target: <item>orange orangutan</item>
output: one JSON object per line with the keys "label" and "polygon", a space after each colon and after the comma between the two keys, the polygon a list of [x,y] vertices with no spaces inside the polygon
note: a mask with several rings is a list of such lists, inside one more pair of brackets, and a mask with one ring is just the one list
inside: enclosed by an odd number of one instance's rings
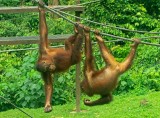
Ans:
{"label": "orange orangutan", "polygon": [[36,64],[36,68],[41,74],[44,81],[45,91],[45,106],[44,110],[45,112],[49,112],[52,110],[51,103],[52,96],[53,90],[53,85],[52,76],[51,78],[52,73],[65,71],[67,69],[72,65],[77,64],[81,59],[81,48],[83,41],[83,29],[80,28],[78,24],[75,27],[75,34],[70,37],[66,40],[65,41],[65,49],[63,48],[53,48],[49,47],[48,40],[48,31],[46,22],[45,11],[43,7],[42,6],[43,3],[40,2],[39,5],[39,16],[40,24],[39,22],[40,36],[39,52],[39,56],[38,60]]}
{"label": "orange orangutan", "polygon": [[116,88],[118,81],[118,77],[130,68],[133,60],[135,56],[136,50],[140,42],[138,39],[134,39],[134,43],[131,46],[131,50],[125,61],[121,63],[117,62],[110,52],[108,48],[106,47],[104,42],[98,31],[95,31],[95,36],[98,42],[98,44],[100,48],[101,53],[105,63],[106,63],[106,66],[100,70],[96,70],[94,67],[94,61],[92,53],[91,41],[90,36],[90,32],[89,34],[90,29],[87,27],[84,28],[85,42],[85,54],[86,58],[85,61],[84,74],[85,78],[81,83],[81,90],[89,96],[94,96],[92,95],[97,94],[101,96],[98,100],[92,101],[86,99],[85,101],[84,99],[84,104],[88,106],[100,105],[108,103],[112,101],[112,91]]}

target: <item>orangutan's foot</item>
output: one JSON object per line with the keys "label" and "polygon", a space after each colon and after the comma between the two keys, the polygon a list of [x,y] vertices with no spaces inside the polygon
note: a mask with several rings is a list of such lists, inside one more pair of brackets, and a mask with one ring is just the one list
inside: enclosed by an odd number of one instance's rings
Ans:
{"label": "orangutan's foot", "polygon": [[52,111],[52,107],[50,105],[47,105],[46,107],[45,105],[44,112],[47,113]]}

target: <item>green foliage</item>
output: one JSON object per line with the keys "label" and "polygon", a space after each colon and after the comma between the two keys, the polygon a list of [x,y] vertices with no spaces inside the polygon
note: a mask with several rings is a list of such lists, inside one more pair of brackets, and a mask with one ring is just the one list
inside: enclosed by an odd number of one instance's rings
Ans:
{"label": "green foliage", "polygon": [[118,92],[119,93],[127,92],[131,90],[138,94],[143,94],[140,92],[144,91],[146,92],[150,90],[153,91],[160,91],[160,69],[159,71],[160,65],[160,54],[159,47],[155,47],[149,46],[151,47],[145,46],[140,46],[138,49],[137,55],[135,60],[134,61],[132,68],[123,75],[121,76],[120,83],[115,93]]}
{"label": "green foliage", "polygon": [[[20,107],[27,107],[31,108],[42,107],[44,104],[45,96],[44,98],[43,82],[39,73],[34,69],[34,65],[36,61],[37,57],[37,51],[29,51],[24,54],[25,55],[23,59],[19,57],[15,56],[15,53],[8,54],[6,53],[2,53],[0,58],[2,63],[0,65],[0,73],[1,71],[0,80],[1,81],[0,88],[0,95],[1,95],[15,103]],[[75,95],[75,71],[75,67],[72,67],[69,71],[68,73],[60,74],[56,74],[54,77],[54,95],[52,101],[53,101],[53,105],[62,104],[73,100]],[[0,100],[0,110],[4,110],[12,107],[10,105],[5,101]]]}
{"label": "green foliage", "polygon": [[[151,31],[157,28],[159,28],[156,30],[160,31],[159,26],[160,28],[160,24],[159,20],[150,15],[147,10],[144,4],[139,4],[130,0],[126,1],[122,0],[102,0],[100,4],[93,4],[85,6],[87,7],[85,14],[86,19],[87,19],[99,22],[105,24],[114,26],[118,26],[130,29],[131,30],[142,30]],[[134,32],[130,33],[125,31],[121,31],[108,27],[103,28],[96,25],[92,25],[93,28],[97,28],[106,33],[108,33],[124,37],[135,37],[136,35]],[[156,14],[158,17],[160,12],[157,14]],[[131,2],[133,3],[130,3]]]}
{"label": "green foliage", "polygon": [[[140,37],[138,38],[151,36],[152,35],[145,34],[141,34],[130,32],[117,30],[109,27],[110,25],[112,26],[118,26],[126,28],[132,30],[156,31],[159,32],[160,30],[160,23],[158,18],[160,14],[158,13],[160,13],[153,9],[149,9],[149,7],[151,7],[155,6],[156,9],[159,8],[160,2],[156,1],[146,1],[148,2],[141,0],[142,1],[132,0],[103,0],[98,4],[91,4],[86,6],[87,8],[84,15],[86,19],[87,19],[105,24],[109,25],[108,27],[101,27],[97,25],[89,24],[90,26],[103,32],[123,37],[131,38],[136,37]],[[137,56],[131,69],[122,75],[120,78],[119,86],[118,87],[114,93],[116,94],[125,93],[131,91],[138,94],[142,94],[150,90],[154,90],[159,91],[160,81],[159,75],[160,75],[158,68],[160,68],[160,54],[159,47],[148,46],[144,45],[140,45]],[[116,60],[121,62],[126,57],[129,52],[130,48],[128,43],[124,42],[127,43],[122,45],[119,43],[106,44],[111,50],[113,55],[116,57]],[[100,59],[99,52],[95,52],[98,68],[100,68],[104,66],[103,64],[103,60]],[[147,42],[157,43],[158,44],[159,43],[157,39],[148,39]],[[102,37],[106,40],[112,40],[115,38],[106,37]],[[85,20],[84,23],[88,25]]]}

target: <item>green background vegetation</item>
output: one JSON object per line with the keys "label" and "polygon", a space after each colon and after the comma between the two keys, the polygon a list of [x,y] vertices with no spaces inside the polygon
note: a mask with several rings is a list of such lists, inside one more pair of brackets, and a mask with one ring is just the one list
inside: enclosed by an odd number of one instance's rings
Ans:
{"label": "green background vegetation", "polygon": [[[37,50],[30,50],[26,51],[21,51],[0,53],[0,95],[10,100],[18,106],[20,107],[35,108],[43,107],[44,103],[43,81],[41,79],[40,75],[34,68],[35,63],[37,59],[38,54]],[[114,26],[118,26],[126,28],[133,30],[142,30],[156,32],[160,32],[160,0],[145,1],[147,0],[101,0],[101,2],[99,3],[87,5],[84,7],[86,8],[81,17],[87,19],[102,23],[107,24]],[[119,79],[119,84],[117,88],[114,92],[115,96],[126,94],[132,94],[135,96],[143,95],[149,92],[160,91],[160,49],[159,47],[144,45],[140,45],[133,65],[130,70],[123,74]],[[39,25],[38,17],[38,13],[24,13],[20,14],[0,14],[0,37],[21,36],[34,36],[38,35],[38,23]],[[52,101],[54,105],[61,105],[67,103],[72,103],[75,98],[75,66],[74,66],[64,73],[54,74],[54,93]],[[73,33],[73,25],[67,22],[61,18],[56,19],[52,17],[48,12],[47,15],[47,20],[49,31],[49,35],[58,34],[68,34]],[[136,37],[143,37],[154,36],[150,34],[142,34],[124,31],[92,24],[82,20],[83,24],[107,33],[123,37],[131,38]],[[127,55],[130,49],[130,42],[121,42],[119,43],[106,43],[118,61],[122,61]],[[97,44],[95,44],[94,49],[94,54],[97,68],[100,68],[104,66]],[[5,46],[1,45],[0,50],[18,49],[25,48],[37,48],[37,45],[25,45]],[[0,7],[9,6],[20,6],[19,0],[0,0]],[[4,111],[13,107],[5,101],[0,99],[0,111]],[[160,39],[146,39],[145,42],[160,43]],[[26,0],[24,6],[28,6],[37,5],[28,0]],[[61,2],[61,4],[74,4],[74,0],[70,0]],[[115,40],[114,38],[108,37],[102,37],[106,40]],[[55,43],[57,44],[51,44],[52,46],[56,46],[61,44]],[[84,56],[81,65],[83,69]],[[116,103],[113,103],[109,106],[116,105]],[[89,0],[83,0],[81,2],[86,2]],[[68,17],[70,19],[74,20],[74,18]],[[94,42],[94,37],[92,34],[92,38]],[[121,96],[119,99],[123,102]],[[92,109],[98,109],[102,107],[100,107]],[[73,14],[75,13],[69,12]],[[156,97],[157,93],[154,97]]]}

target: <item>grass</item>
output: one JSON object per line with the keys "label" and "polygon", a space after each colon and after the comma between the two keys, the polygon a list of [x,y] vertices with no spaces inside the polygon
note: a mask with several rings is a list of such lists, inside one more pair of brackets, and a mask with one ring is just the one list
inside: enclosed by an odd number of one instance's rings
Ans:
{"label": "grass", "polygon": [[[160,92],[152,92],[154,93],[149,93],[145,95],[137,96],[133,95],[117,96],[114,97],[114,101],[109,104],[98,106],[90,107],[83,105],[82,101],[81,104],[81,112],[77,113],[73,112],[75,108],[75,103],[70,103],[63,105],[53,106],[53,111],[49,113],[45,113],[43,112],[43,108],[33,109],[23,108],[25,109],[22,109],[35,118],[160,118]],[[16,109],[12,109],[14,110],[3,111],[5,112],[0,112],[0,118],[28,118],[27,116],[18,110]],[[95,97],[94,97],[90,99],[95,99]]]}

